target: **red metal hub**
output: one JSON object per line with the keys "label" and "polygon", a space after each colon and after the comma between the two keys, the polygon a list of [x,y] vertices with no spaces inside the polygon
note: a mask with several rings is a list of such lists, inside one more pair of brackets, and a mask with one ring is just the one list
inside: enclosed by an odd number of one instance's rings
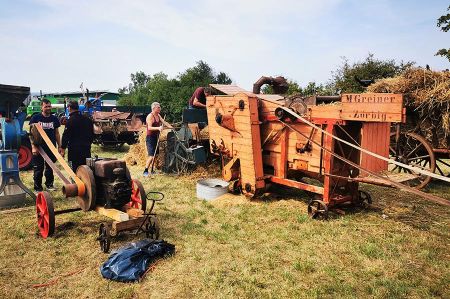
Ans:
{"label": "red metal hub", "polygon": [[146,209],[146,197],[145,192],[143,186],[140,181],[132,179],[131,183],[132,191],[130,203],[129,202],[130,207],[143,210],[144,212]]}
{"label": "red metal hub", "polygon": [[46,191],[37,193],[36,202],[36,209],[38,225],[39,232],[44,239],[50,236],[54,233],[55,225],[55,218],[53,202],[50,194]]}

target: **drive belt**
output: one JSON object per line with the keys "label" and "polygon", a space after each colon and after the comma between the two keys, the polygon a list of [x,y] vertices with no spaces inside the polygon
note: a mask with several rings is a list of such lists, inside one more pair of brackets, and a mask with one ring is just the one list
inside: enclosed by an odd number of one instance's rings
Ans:
{"label": "drive belt", "polygon": [[69,166],[64,159],[59,153],[58,151],[44,130],[39,123],[35,123],[34,125],[43,139],[45,143],[48,147],[57,160],[70,177],[75,183],[77,187],[78,196],[83,196],[85,193],[85,186],[84,184],[77,176]]}

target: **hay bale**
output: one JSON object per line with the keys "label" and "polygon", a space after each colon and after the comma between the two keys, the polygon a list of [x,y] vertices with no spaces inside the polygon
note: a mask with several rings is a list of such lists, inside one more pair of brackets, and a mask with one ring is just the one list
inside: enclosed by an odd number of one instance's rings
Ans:
{"label": "hay bale", "polygon": [[409,129],[418,132],[429,140],[435,148],[448,148],[450,144],[450,72],[439,72],[418,68],[411,68],[399,76],[392,78],[378,80],[373,84],[368,87],[367,92],[375,92],[402,93],[404,96],[405,106],[407,109],[407,122],[409,122]]}

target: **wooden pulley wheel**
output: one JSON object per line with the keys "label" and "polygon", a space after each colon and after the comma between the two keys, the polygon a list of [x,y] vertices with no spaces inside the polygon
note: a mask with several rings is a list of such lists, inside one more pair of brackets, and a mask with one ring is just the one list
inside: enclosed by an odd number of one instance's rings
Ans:
{"label": "wooden pulley wheel", "polygon": [[44,141],[42,137],[36,127],[35,127],[33,123],[30,127],[30,137],[32,141],[32,145],[33,144],[37,146],[44,144]]}
{"label": "wooden pulley wheel", "polygon": [[85,187],[85,194],[82,196],[77,196],[77,200],[80,207],[83,211],[87,211],[91,210],[95,208],[96,194],[96,187],[94,175],[91,169],[86,165],[82,165],[77,168],[76,173],[77,177],[84,183]]}

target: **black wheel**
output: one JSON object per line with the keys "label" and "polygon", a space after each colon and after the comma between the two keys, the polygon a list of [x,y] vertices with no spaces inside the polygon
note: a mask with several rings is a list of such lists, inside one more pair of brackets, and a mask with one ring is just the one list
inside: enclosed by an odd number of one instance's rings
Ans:
{"label": "black wheel", "polygon": [[[390,158],[407,165],[418,167],[433,173],[436,168],[436,158],[432,147],[425,138],[415,133],[402,133],[397,137],[396,133],[391,133],[389,151]],[[431,178],[430,176],[423,175],[402,167],[396,165],[392,165],[389,169],[391,173],[404,173],[412,177],[404,182],[406,184],[417,189],[420,189],[424,187],[430,182]]]}
{"label": "black wheel", "polygon": [[101,223],[99,229],[99,235],[97,239],[99,242],[100,248],[102,252],[107,253],[108,253],[110,248],[111,236],[110,232],[109,227],[107,224]]}
{"label": "black wheel", "polygon": [[308,207],[308,215],[313,219],[323,220],[327,220],[328,218],[328,208],[326,204],[321,200],[313,200],[309,202]]}
{"label": "black wheel", "polygon": [[146,237],[152,239],[156,240],[159,239],[160,227],[158,218],[156,216],[150,215],[148,221],[145,225],[145,229]]}
{"label": "black wheel", "polygon": [[367,208],[371,203],[372,205],[372,199],[369,193],[365,191],[359,190],[358,191],[358,197],[354,204],[356,204],[362,207]]}

